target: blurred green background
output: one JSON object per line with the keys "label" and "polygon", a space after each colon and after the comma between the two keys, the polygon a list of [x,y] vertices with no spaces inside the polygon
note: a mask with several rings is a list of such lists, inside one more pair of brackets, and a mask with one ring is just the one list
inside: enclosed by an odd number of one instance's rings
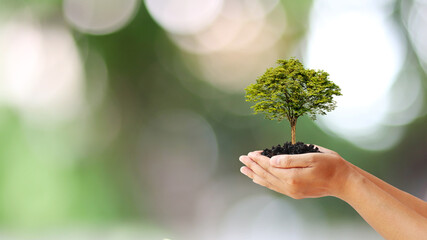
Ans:
{"label": "blurred green background", "polygon": [[144,0],[0,0],[0,239],[336,239],[382,239],[346,203],[333,198],[294,200],[259,187],[239,173],[238,156],[290,140],[290,128],[288,122],[276,123],[251,114],[250,104],[244,101],[244,89],[278,59],[295,56],[311,67],[329,72],[333,81],[343,88],[343,96],[339,98],[337,110],[315,122],[303,117],[297,124],[297,140],[320,145],[335,150],[349,161],[417,197],[427,200],[427,117],[426,113],[427,73],[427,0],[342,1],[334,0],[295,1],[289,0],[208,0]]}

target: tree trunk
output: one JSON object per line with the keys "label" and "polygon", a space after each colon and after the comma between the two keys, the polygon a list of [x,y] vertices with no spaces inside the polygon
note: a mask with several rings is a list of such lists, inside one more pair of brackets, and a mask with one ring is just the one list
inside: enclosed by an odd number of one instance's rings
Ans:
{"label": "tree trunk", "polygon": [[296,128],[296,123],[297,121],[295,120],[293,120],[289,123],[291,123],[291,130],[292,144],[295,144],[296,142],[296,132],[295,134]]}

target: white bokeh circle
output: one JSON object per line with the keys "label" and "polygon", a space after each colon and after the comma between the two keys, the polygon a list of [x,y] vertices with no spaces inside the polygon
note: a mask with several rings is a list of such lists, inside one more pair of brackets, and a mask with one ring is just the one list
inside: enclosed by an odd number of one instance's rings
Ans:
{"label": "white bokeh circle", "polygon": [[348,1],[332,1],[316,0],[311,19],[311,29],[308,35],[308,44],[306,58],[307,67],[324,70],[330,74],[330,79],[341,87],[343,96],[337,97],[337,109],[330,113],[325,117],[320,118],[321,125],[354,143],[364,148],[377,149],[382,149],[392,146],[397,141],[382,141],[390,144],[378,144],[383,138],[395,139],[390,136],[400,135],[380,130],[385,118],[390,110],[387,96],[402,66],[405,53],[405,45],[402,35],[388,19],[385,11],[377,4],[371,4],[366,2]]}
{"label": "white bokeh circle", "polygon": [[189,34],[197,32],[206,27],[213,22],[220,12],[223,4],[223,0],[207,0],[203,1],[193,0],[145,0],[145,4],[151,16],[165,29],[169,32],[180,34]]}
{"label": "white bokeh circle", "polygon": [[23,17],[19,19],[12,19],[0,27],[0,68],[0,101],[17,109],[24,115],[33,121],[41,117],[40,122],[49,123],[54,120],[66,119],[73,116],[81,109],[84,102],[84,94],[83,69],[78,51],[73,39],[68,30],[60,26],[42,26],[30,17]]}
{"label": "white bokeh circle", "polygon": [[63,7],[64,15],[67,21],[81,32],[92,34],[99,35],[112,33],[127,25],[133,18],[139,6],[139,0],[64,0]]}

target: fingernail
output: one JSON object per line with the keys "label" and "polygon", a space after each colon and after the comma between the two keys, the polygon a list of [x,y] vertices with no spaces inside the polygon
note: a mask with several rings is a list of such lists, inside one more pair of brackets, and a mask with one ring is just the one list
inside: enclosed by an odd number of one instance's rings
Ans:
{"label": "fingernail", "polygon": [[244,174],[245,175],[247,175],[245,169],[245,167],[241,167],[240,170],[240,172]]}
{"label": "fingernail", "polygon": [[243,159],[242,161],[243,156],[243,155],[239,157],[239,161],[243,163]]}
{"label": "fingernail", "polygon": [[280,165],[280,158],[276,156],[275,156],[271,158],[271,161],[273,165]]}

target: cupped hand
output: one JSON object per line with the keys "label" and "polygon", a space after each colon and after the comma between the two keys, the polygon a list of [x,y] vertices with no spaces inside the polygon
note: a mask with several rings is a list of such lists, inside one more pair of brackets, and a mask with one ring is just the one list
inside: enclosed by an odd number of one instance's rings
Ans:
{"label": "cupped hand", "polygon": [[250,152],[247,156],[243,155],[239,159],[245,166],[241,168],[241,172],[250,178],[256,183],[263,186],[296,199],[309,198],[314,198],[326,196],[334,196],[339,197],[345,190],[345,186],[349,175],[355,171],[339,154],[328,149],[317,146],[322,153],[310,153],[294,155],[278,155],[271,158],[261,155],[261,151]]}

